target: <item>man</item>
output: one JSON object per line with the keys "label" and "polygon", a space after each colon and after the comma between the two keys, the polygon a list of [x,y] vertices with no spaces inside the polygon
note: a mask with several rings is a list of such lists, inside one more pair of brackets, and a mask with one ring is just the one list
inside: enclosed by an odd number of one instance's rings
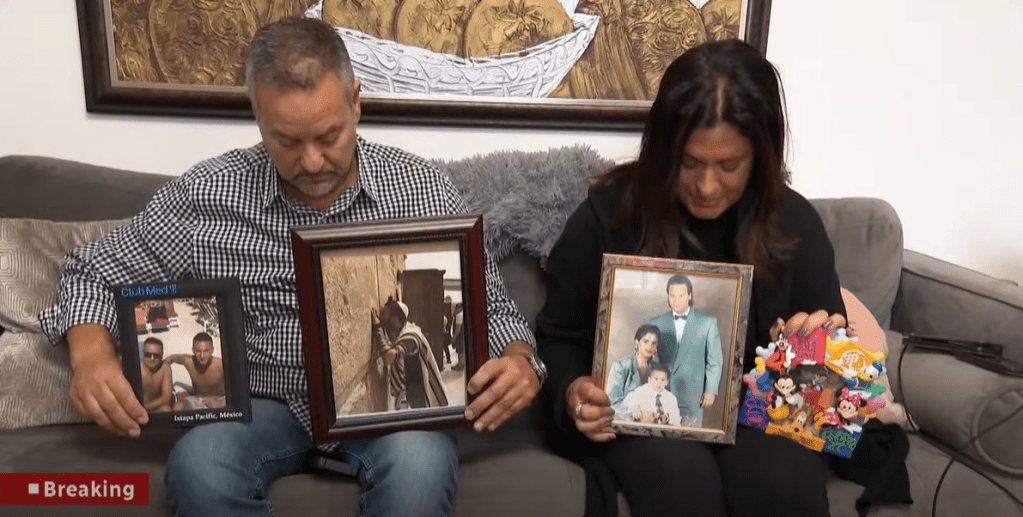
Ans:
{"label": "man", "polygon": [[172,407],[172,376],[169,365],[163,361],[164,351],[164,344],[159,338],[151,337],[145,340],[143,344],[143,359],[141,367],[141,376],[144,405],[147,412],[155,412],[170,411]]}
{"label": "man", "polygon": [[386,410],[399,410],[413,408],[440,407],[448,404],[441,379],[441,374],[428,340],[418,326],[408,321],[409,309],[404,303],[389,298],[379,315],[373,310],[373,349],[380,355],[377,361],[377,372],[386,387]]}
{"label": "man", "polygon": [[452,327],[452,345],[455,350],[457,358],[457,364],[452,367],[452,370],[459,371],[464,370],[466,357],[465,350],[465,338],[463,330],[464,328],[463,324],[464,320],[463,308],[463,304],[460,302],[455,305]]}
{"label": "man", "polygon": [[676,274],[669,278],[667,285],[667,301],[671,310],[650,320],[651,324],[659,327],[661,339],[658,344],[658,359],[670,369],[669,389],[677,398],[683,427],[702,427],[703,409],[712,406],[717,395],[721,372],[722,352],[716,317],[691,308],[692,304],[692,283],[686,275]]}
{"label": "man", "polygon": [[453,321],[452,317],[453,305],[451,296],[444,296],[444,312],[443,316],[444,334],[442,352],[444,359],[444,363],[440,364],[443,370],[443,364],[451,363],[451,353],[450,348],[453,341],[453,335],[452,331]]}
{"label": "man", "polygon": [[[167,464],[168,499],[176,515],[270,515],[265,489],[276,477],[301,472],[315,449],[312,439],[289,228],[309,224],[465,213],[466,207],[449,180],[424,160],[397,149],[365,142],[355,134],[361,111],[359,91],[344,44],[332,27],[319,19],[284,19],[259,29],[246,57],[246,86],[263,142],[251,148],[235,150],[202,162],[161,189],[146,208],[130,222],[99,242],[71,252],[66,260],[57,304],[39,316],[50,338],[67,337],[73,374],[70,397],[75,408],[111,432],[137,437],[148,418],[120,370],[111,333],[116,321],[110,285],[188,278],[238,277],[241,287],[252,406],[252,422],[216,422],[194,427],[175,444]],[[362,516],[448,515],[456,483],[457,451],[454,438],[441,432],[407,431],[373,438],[348,440],[319,447],[355,467],[362,486]],[[532,401],[542,381],[543,365],[534,361],[533,335],[506,293],[495,263],[487,256],[485,268],[490,359],[469,381],[467,389],[476,396],[464,413],[478,431],[494,429]]]}
{"label": "man", "polygon": [[176,354],[169,356],[164,360],[165,365],[179,364],[185,367],[191,377],[192,389],[189,395],[181,397],[174,406],[174,410],[181,410],[224,407],[226,403],[224,373],[222,358],[213,356],[214,346],[212,337],[204,332],[199,332],[194,336],[192,346],[192,354]]}

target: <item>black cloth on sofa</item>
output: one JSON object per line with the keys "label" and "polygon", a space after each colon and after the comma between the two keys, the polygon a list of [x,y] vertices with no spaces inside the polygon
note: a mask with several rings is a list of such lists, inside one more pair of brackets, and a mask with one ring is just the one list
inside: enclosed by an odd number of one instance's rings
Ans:
{"label": "black cloth on sofa", "polygon": [[831,468],[840,478],[855,482],[866,488],[856,502],[856,507],[860,517],[865,517],[871,506],[877,504],[914,504],[911,496],[908,471],[905,463],[909,450],[909,440],[905,432],[900,426],[893,424],[883,424],[876,419],[866,423],[862,434],[851,458],[831,457]]}

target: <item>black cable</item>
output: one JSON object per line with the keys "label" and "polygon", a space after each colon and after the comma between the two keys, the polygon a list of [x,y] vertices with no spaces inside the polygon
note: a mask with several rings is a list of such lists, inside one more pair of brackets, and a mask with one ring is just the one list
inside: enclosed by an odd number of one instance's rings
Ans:
{"label": "black cable", "polygon": [[897,367],[898,379],[897,378],[899,393],[901,394],[907,421],[911,427],[911,431],[915,432],[919,431],[914,421],[910,416],[908,409],[908,405],[904,390],[903,389],[903,373],[902,369],[903,359],[907,351],[912,344],[903,341],[903,347],[900,353]]}
{"label": "black cable", "polygon": [[[961,454],[969,444],[957,450],[952,448],[938,439],[925,433],[920,433],[921,438],[937,448],[953,457],[943,472],[936,487],[934,500],[932,502],[932,517],[935,515],[935,505],[937,498],[937,494],[946,475],[955,461],[959,461],[960,463],[986,479],[992,484],[1001,490],[1011,499],[1023,508],[1023,502],[1002,485],[996,481],[988,474],[984,472],[979,468],[958,459]],[[986,432],[1003,423],[1016,414],[1023,410],[1023,405],[1006,418],[999,422],[991,428],[984,431]],[[982,433],[977,435],[978,439],[980,436]]]}
{"label": "black cable", "polygon": [[[1023,404],[1013,411],[987,428],[979,432],[958,449],[954,449],[954,453],[939,478],[932,501],[932,509],[931,516],[936,517],[937,502],[943,482],[954,463],[958,462],[983,477],[996,487],[1002,491],[1013,501],[1023,509],[1023,502],[1002,485],[996,481],[986,473],[966,462],[960,460],[963,453],[976,441],[989,432],[1009,421],[1023,410]],[[903,391],[902,372],[902,364],[905,353],[914,344],[903,341],[903,348],[900,354],[897,369],[899,375],[898,383],[906,413],[907,419],[914,431],[921,431],[921,437],[947,454],[952,448],[942,443],[936,438],[930,436],[918,429],[909,416],[908,402]]]}
{"label": "black cable", "polygon": [[997,482],[985,473],[965,462],[958,460],[964,451],[974,442],[988,432],[998,427],[1008,421],[1017,414],[1023,411],[1023,403],[1020,406],[1008,415],[986,429],[980,432],[959,448],[946,466],[937,484],[932,504],[932,517],[936,516],[936,505],[938,496],[943,482],[952,465],[957,461],[968,468],[978,473],[1005,493],[1011,499],[1023,509],[1023,501],[1016,497],[1003,486]]}

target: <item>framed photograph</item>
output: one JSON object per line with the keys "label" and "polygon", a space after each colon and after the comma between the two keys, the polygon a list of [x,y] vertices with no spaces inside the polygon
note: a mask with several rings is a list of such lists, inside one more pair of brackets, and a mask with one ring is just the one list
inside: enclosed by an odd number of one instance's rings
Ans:
{"label": "framed photograph", "polygon": [[404,430],[460,426],[468,423],[463,414],[468,403],[467,382],[487,358],[486,301],[481,214],[468,214],[437,217],[307,226],[291,229],[314,440],[318,442]]}
{"label": "framed photograph", "polygon": [[752,266],[605,254],[603,261],[596,333],[593,373],[608,394],[615,412],[612,427],[619,433],[692,439],[718,443],[734,443],[743,373],[743,358],[751,292]]}
{"label": "framed photograph", "polygon": [[679,0],[671,3],[642,0],[530,0],[524,3],[501,0],[380,0],[368,3],[345,0],[226,0],[213,9],[204,0],[77,0],[87,111],[142,114],[247,117],[253,116],[243,88],[243,54],[257,28],[288,16],[318,17],[333,25],[347,44],[357,79],[362,83],[362,120],[369,122],[490,126],[641,129],[666,66],[685,50],[708,40],[739,38],[766,52],[771,0]]}
{"label": "framed photograph", "polygon": [[192,426],[215,421],[251,421],[251,411],[247,365],[243,338],[240,290],[237,278],[221,278],[150,284],[120,285],[115,287],[122,362],[125,374],[139,400],[149,412],[150,425]]}

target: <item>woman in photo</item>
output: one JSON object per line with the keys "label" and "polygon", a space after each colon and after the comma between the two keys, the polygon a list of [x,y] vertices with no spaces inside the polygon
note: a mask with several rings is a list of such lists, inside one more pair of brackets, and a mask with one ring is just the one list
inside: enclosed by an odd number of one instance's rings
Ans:
{"label": "woman in photo", "polygon": [[606,385],[606,390],[617,419],[631,419],[631,413],[623,403],[626,396],[635,389],[646,382],[649,368],[652,364],[657,362],[657,348],[659,340],[659,331],[656,326],[649,324],[644,324],[637,329],[634,340],[635,344],[634,353],[613,362],[610,366]]}

